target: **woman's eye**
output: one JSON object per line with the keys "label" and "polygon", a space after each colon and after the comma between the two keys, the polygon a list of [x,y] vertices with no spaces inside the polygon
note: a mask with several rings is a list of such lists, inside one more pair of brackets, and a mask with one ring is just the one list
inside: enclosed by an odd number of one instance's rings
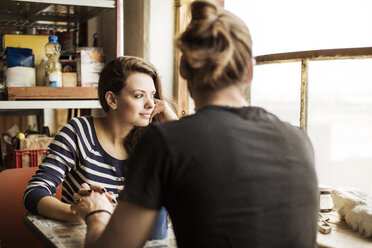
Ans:
{"label": "woman's eye", "polygon": [[143,94],[137,94],[136,93],[135,98],[142,98],[143,96]]}

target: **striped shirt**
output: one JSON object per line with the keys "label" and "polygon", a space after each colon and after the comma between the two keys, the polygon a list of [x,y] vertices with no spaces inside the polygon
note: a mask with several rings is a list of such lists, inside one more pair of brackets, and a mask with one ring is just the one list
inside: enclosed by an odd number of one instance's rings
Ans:
{"label": "striped shirt", "polygon": [[126,160],[119,160],[114,158],[104,151],[99,142],[95,130],[92,116],[85,116],[71,119],[59,132],[48,148],[49,154],[39,166],[39,168],[30,181],[23,196],[23,203],[26,209],[37,214],[37,206],[39,201],[46,196],[54,196],[60,184],[62,183],[62,202],[71,203],[73,202],[72,196],[77,193],[82,183],[95,184],[103,186],[109,191],[113,192],[117,198],[118,192],[124,188],[124,164]]}

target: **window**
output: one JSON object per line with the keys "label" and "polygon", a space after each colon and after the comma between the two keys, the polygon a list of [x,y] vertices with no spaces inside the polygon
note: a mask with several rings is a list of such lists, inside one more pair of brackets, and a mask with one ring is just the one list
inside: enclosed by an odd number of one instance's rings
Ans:
{"label": "window", "polygon": [[[347,60],[310,61],[308,65],[308,119],[307,129],[314,146],[316,157],[316,168],[320,184],[325,184],[333,186],[355,186],[371,194],[372,186],[369,182],[372,174],[372,72],[372,59]],[[253,0],[249,1],[225,0],[225,8],[236,14],[246,22],[251,32],[253,43],[253,52],[255,56],[267,54],[324,49],[365,47],[372,46],[372,15],[368,14],[372,6],[372,2],[365,0],[329,0],[297,1]],[[301,63],[292,63],[272,64],[256,66],[251,94],[251,104],[263,107],[277,115],[278,117],[295,125],[299,125],[301,69]]]}

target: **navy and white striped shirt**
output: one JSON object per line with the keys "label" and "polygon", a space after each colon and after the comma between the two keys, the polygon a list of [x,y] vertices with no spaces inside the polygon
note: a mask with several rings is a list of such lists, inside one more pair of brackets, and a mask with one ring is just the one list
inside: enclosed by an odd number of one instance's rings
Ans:
{"label": "navy and white striped shirt", "polygon": [[124,164],[126,160],[119,160],[111,156],[103,150],[98,140],[95,130],[92,116],[85,116],[71,119],[59,132],[48,148],[49,154],[40,165],[39,169],[29,182],[23,197],[23,203],[26,209],[37,214],[37,205],[42,197],[55,195],[58,187],[62,181],[62,201],[68,203],[73,203],[72,197],[74,193],[77,193],[82,183],[95,184],[103,186],[109,191],[113,191],[116,197],[118,196],[118,190],[122,190],[124,186]]}

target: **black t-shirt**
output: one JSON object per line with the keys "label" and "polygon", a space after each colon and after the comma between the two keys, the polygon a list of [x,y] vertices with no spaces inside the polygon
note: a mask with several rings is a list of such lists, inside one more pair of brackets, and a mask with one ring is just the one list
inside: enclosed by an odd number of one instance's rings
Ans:
{"label": "black t-shirt", "polygon": [[173,225],[178,247],[316,247],[316,241],[318,206],[318,188],[314,165],[314,157],[312,145],[307,135],[299,128],[284,122],[261,108],[254,107],[234,108],[218,106],[208,106],[194,114],[178,121],[152,125],[138,144],[132,157],[128,162],[129,171],[126,187],[120,199],[151,209],[159,209],[163,205],[169,212]]}

